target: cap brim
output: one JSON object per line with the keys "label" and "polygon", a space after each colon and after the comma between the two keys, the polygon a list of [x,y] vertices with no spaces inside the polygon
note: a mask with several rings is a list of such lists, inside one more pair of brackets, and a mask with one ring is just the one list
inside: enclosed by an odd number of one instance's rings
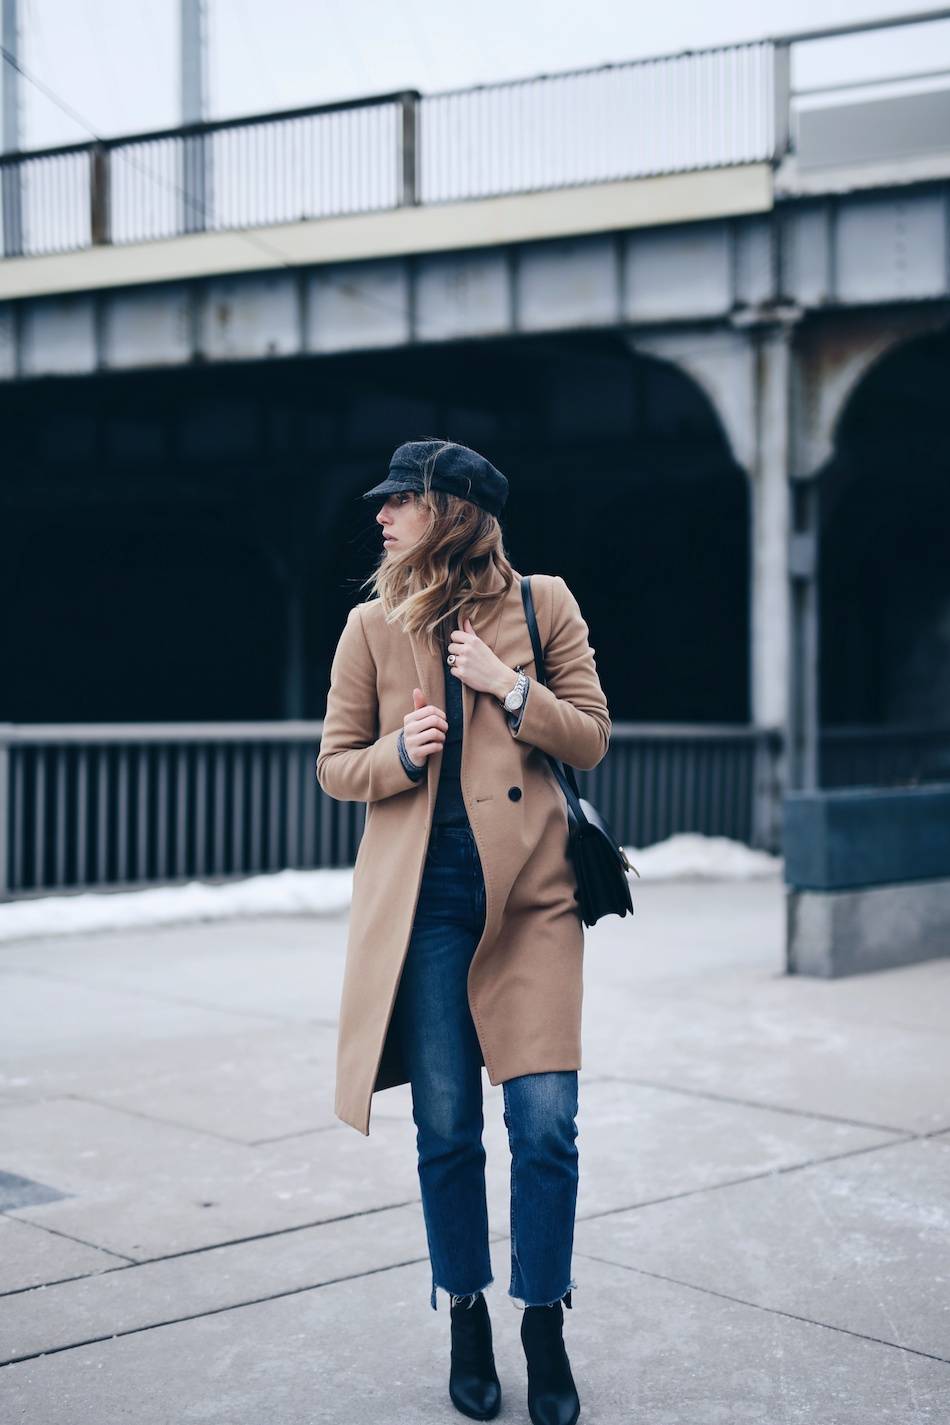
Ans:
{"label": "cap brim", "polygon": [[376,486],[362,494],[361,498],[365,499],[376,498],[385,498],[388,494],[412,490],[418,491],[418,485],[412,481],[402,481],[389,477]]}

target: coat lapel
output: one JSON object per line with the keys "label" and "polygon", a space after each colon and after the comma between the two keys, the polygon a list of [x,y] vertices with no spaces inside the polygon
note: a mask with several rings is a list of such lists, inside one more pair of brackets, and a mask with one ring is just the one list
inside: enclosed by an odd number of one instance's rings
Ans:
{"label": "coat lapel", "polygon": [[[444,707],[446,669],[440,652],[430,652],[422,638],[410,632],[409,636],[419,684],[428,703]],[[482,603],[472,618],[473,627],[485,643],[493,650],[497,640],[506,600],[501,598]],[[473,712],[479,692],[462,683],[463,722],[463,759]],[[430,806],[434,803],[441,763],[442,752],[438,752],[427,758],[428,772],[427,782]],[[493,570],[492,588],[501,593],[503,589],[503,578],[497,570]],[[518,574],[515,570],[516,580],[508,594],[516,593]]]}

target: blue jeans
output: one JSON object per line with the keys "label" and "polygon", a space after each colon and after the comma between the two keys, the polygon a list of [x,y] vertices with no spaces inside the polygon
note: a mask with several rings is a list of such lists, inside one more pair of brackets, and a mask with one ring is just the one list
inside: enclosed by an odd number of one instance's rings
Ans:
{"label": "blue jeans", "polygon": [[[432,826],[414,922],[393,1013],[394,1032],[400,1036],[411,1087],[422,1201],[432,1272],[431,1306],[436,1310],[438,1286],[454,1297],[473,1296],[492,1282],[485,1176],[484,1126],[480,1048],[467,997],[467,971],[483,929],[486,909],[484,879],[471,826]],[[562,1299],[571,1307],[571,1264],[578,1177],[577,1127],[578,1077],[576,1069],[523,1075],[503,1082],[504,1114],[511,1153],[511,1280],[509,1294],[515,1305],[551,1305]]]}

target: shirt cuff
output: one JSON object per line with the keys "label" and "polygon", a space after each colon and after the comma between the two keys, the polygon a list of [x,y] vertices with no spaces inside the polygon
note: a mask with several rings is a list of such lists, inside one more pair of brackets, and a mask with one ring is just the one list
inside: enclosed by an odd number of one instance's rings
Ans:
{"label": "shirt cuff", "polygon": [[406,773],[415,781],[419,781],[426,771],[426,765],[416,766],[409,757],[404,743],[404,733],[400,731],[397,741],[399,756]]}

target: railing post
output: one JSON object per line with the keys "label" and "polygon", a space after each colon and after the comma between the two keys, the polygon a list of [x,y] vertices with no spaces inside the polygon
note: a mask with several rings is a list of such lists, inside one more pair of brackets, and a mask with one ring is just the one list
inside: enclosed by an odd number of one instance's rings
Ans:
{"label": "railing post", "polygon": [[773,41],[772,52],[773,121],[772,156],[774,161],[780,162],[791,149],[791,67],[790,44],[784,40]]}
{"label": "railing post", "polygon": [[[180,67],[181,117],[183,126],[201,125],[206,118],[207,102],[207,20],[208,0],[180,0]],[[212,138],[200,130],[183,136],[181,180],[183,232],[188,233],[203,232],[211,226],[211,184]]]}
{"label": "railing post", "polygon": [[769,728],[761,728],[754,733],[752,832],[751,843],[754,848],[766,850],[774,854],[780,852],[782,791],[781,782],[782,740],[780,732]]}
{"label": "railing post", "polygon": [[109,149],[101,144],[96,146],[91,150],[90,173],[90,216],[91,240],[94,245],[103,245],[111,243],[111,168]]}
{"label": "railing post", "polygon": [[[19,44],[20,36],[20,17],[18,0],[0,0],[0,36],[7,58],[0,66],[0,153],[18,155],[21,147]],[[7,257],[21,256],[23,248],[22,219],[22,168],[17,156],[0,166],[0,201],[2,205],[2,231],[0,235],[0,254]]]}
{"label": "railing post", "polygon": [[820,748],[820,601],[819,597],[820,525],[820,505],[818,479],[795,479],[792,488],[792,527],[789,533],[788,566],[790,585],[790,675],[788,773],[790,790],[813,790],[821,784]]}
{"label": "railing post", "polygon": [[11,725],[0,724],[0,901],[8,899],[10,891],[9,858],[10,845],[9,828],[11,815],[10,800],[10,735]]}
{"label": "railing post", "polygon": [[417,167],[417,120],[419,95],[417,91],[407,91],[401,97],[401,188],[399,200],[399,206],[411,206],[419,203],[419,191]]}
{"label": "railing post", "polygon": [[20,162],[16,159],[0,161],[0,202],[2,202],[2,231],[0,231],[0,250],[4,257],[22,256],[23,246],[22,223],[22,172]]}
{"label": "railing post", "polygon": [[184,233],[196,233],[205,231],[208,227],[209,205],[209,186],[208,158],[210,141],[202,132],[185,134],[182,139],[182,229]]}

